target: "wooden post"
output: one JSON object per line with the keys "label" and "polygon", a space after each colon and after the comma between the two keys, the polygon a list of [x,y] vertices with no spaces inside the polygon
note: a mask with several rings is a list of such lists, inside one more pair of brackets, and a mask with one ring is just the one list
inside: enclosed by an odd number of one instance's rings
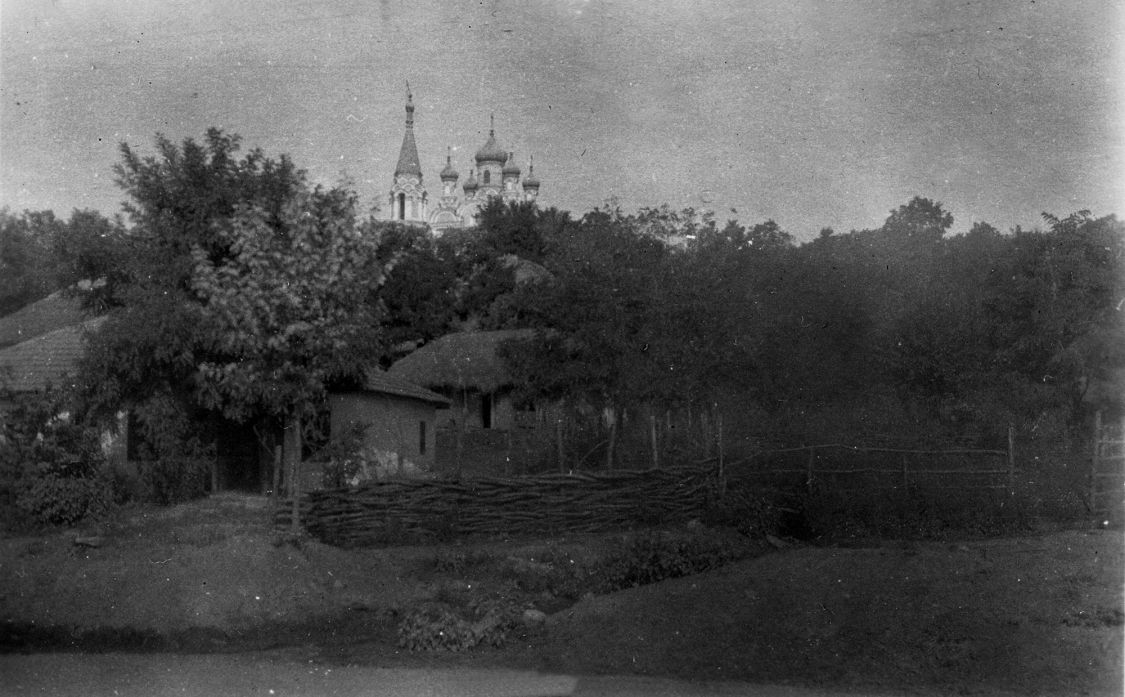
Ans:
{"label": "wooden post", "polygon": [[1014,495],[1015,491],[1015,465],[1014,436],[1014,426],[1010,423],[1008,428],[1007,467],[1007,480],[1009,495]]}
{"label": "wooden post", "polygon": [[902,453],[901,460],[901,481],[903,492],[907,491],[909,485],[908,476],[908,468],[907,453]]}
{"label": "wooden post", "polygon": [[299,415],[292,415],[286,420],[283,444],[283,457],[288,460],[290,473],[289,494],[292,498],[292,515],[290,523],[291,532],[295,534],[300,531],[301,523],[300,517],[301,475],[301,420]]}
{"label": "wooden post", "polygon": [[561,408],[556,417],[556,440],[559,472],[564,474],[566,470],[565,463],[565,456],[563,432],[563,425]]}
{"label": "wooden post", "polygon": [[657,432],[657,422],[656,415],[654,410],[650,410],[650,430],[652,450],[652,460],[653,468],[655,469],[659,468],[659,454]]}
{"label": "wooden post", "polygon": [[726,490],[725,463],[723,439],[723,422],[721,413],[716,409],[716,417],[718,436],[718,471],[720,490],[720,495],[725,494]]}
{"label": "wooden post", "polygon": [[282,446],[275,443],[273,456],[272,491],[272,495],[275,501],[280,501],[280,490],[282,478]]}
{"label": "wooden post", "polygon": [[813,486],[815,457],[815,446],[808,446],[809,455],[807,460],[806,475],[806,487],[807,491],[811,492]]}
{"label": "wooden post", "polygon": [[1101,443],[1102,423],[1102,412],[1099,410],[1095,412],[1095,418],[1093,444],[1093,448],[1088,483],[1088,507],[1091,514],[1097,514],[1097,482],[1100,469]]}
{"label": "wooden post", "polygon": [[616,406],[611,406],[604,412],[608,417],[608,439],[606,453],[606,470],[611,472],[614,468],[614,459],[617,435],[618,419],[618,414]]}

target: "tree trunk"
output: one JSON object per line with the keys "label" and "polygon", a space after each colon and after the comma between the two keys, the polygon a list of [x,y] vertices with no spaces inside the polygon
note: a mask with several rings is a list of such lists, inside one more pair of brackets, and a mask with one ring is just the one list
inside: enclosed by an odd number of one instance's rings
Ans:
{"label": "tree trunk", "polygon": [[283,444],[283,457],[285,467],[290,479],[289,491],[292,501],[291,530],[295,534],[299,532],[301,527],[300,514],[300,505],[301,487],[300,483],[301,453],[301,424],[299,416],[294,415],[287,417],[284,429]]}
{"label": "tree trunk", "polygon": [[281,495],[281,490],[283,461],[282,446],[276,443],[273,447],[272,476],[272,486],[271,495],[275,503],[278,501]]}

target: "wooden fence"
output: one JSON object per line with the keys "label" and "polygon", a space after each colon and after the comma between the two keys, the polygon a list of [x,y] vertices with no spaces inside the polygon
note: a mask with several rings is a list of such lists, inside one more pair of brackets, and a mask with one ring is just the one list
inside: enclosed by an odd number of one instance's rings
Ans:
{"label": "wooden fence", "polygon": [[1096,414],[1094,445],[1089,478],[1089,494],[1090,508],[1094,515],[1105,520],[1119,518],[1125,511],[1125,449],[1125,417],[1118,423],[1104,423],[1103,415],[1100,411]]}
{"label": "wooden fence", "polygon": [[956,448],[927,450],[860,446],[834,443],[803,446],[763,451],[745,459],[723,464],[722,469],[728,479],[753,479],[784,487],[802,486],[808,490],[820,484],[837,491],[883,489],[991,489],[1012,491],[1016,484],[1014,440],[1009,429],[1007,449]]}

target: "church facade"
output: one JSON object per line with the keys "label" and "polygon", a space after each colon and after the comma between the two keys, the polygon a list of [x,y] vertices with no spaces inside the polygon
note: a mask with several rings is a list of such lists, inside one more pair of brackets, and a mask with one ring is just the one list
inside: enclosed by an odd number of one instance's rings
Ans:
{"label": "church facade", "polygon": [[503,148],[496,139],[494,121],[490,122],[489,138],[476,153],[467,177],[459,187],[461,175],[453,166],[451,154],[447,153],[446,165],[438,175],[441,185],[440,194],[432,202],[425,187],[414,135],[414,107],[409,89],[406,104],[406,128],[389,195],[388,219],[407,223],[426,224],[437,234],[447,229],[476,226],[479,209],[490,199],[497,198],[506,201],[537,201],[540,183],[534,174],[533,162],[529,162],[526,177],[516,163],[514,153]]}

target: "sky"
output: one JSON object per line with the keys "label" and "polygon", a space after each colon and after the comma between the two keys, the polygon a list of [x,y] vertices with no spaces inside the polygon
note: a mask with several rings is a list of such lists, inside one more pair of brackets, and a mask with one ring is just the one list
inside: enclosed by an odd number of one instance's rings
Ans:
{"label": "sky", "polygon": [[1003,230],[1041,225],[1040,213],[1125,214],[1125,4],[1105,0],[951,2],[786,0],[769,1],[499,0],[458,1],[282,0],[0,0],[0,204],[14,211],[51,209],[64,218],[76,207],[117,214],[123,197],[113,177],[121,141],[148,155],[158,132],[178,142],[217,126],[271,155],[288,154],[317,183],[351,182],[365,207],[385,203],[404,130],[406,82],[414,92],[416,137],[427,190],[436,198],[448,147],[463,177],[487,136],[492,113],[498,140],[524,168],[533,155],[542,203],[581,214],[611,200],[627,212],[662,205],[712,210],[718,219],[752,224],[772,218],[799,240],[813,239],[823,226],[842,231],[880,226],[891,210],[919,195],[939,201],[955,216],[954,233],[983,220]]}

